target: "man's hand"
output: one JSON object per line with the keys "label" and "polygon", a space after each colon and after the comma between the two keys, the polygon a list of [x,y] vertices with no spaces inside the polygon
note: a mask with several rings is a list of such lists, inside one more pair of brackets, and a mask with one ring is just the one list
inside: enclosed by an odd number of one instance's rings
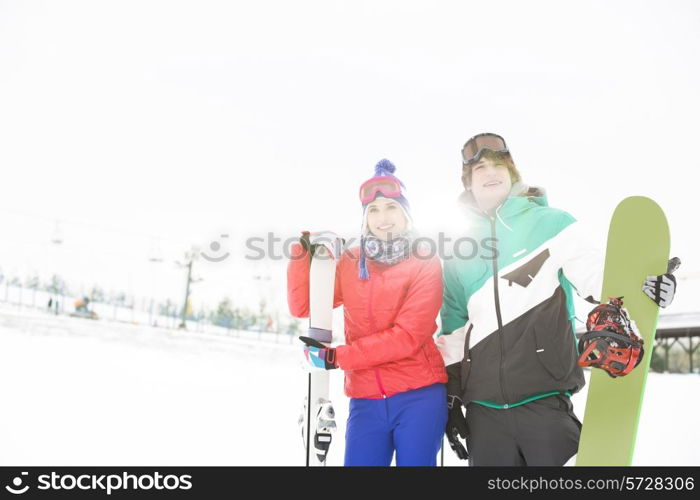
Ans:
{"label": "man's hand", "polygon": [[462,407],[461,402],[452,396],[452,402],[448,406],[448,420],[446,428],[446,435],[451,448],[461,460],[465,460],[470,457],[466,448],[461,442],[460,437],[466,439],[468,433],[468,429],[465,416],[462,411]]}
{"label": "man's hand", "polygon": [[667,273],[656,276],[647,276],[642,289],[645,294],[661,307],[664,308],[671,304],[675,295],[676,285],[676,280],[673,273],[680,265],[680,259],[675,257],[668,261]]}

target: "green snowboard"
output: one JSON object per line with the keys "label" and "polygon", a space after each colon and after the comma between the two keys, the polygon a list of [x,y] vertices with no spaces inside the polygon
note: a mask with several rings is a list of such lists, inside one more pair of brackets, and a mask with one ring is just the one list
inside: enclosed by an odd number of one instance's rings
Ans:
{"label": "green snowboard", "polygon": [[609,228],[601,302],[606,302],[611,297],[623,297],[624,306],[628,311],[631,319],[635,321],[644,341],[644,356],[640,364],[624,377],[613,378],[601,369],[592,368],[576,466],[629,466],[632,461],[646,378],[651,359],[659,311],[659,307],[642,292],[643,280],[649,275],[659,275],[666,272],[670,248],[670,237],[666,218],[660,207],[652,199],[636,196],[627,198],[620,203],[615,210]]}

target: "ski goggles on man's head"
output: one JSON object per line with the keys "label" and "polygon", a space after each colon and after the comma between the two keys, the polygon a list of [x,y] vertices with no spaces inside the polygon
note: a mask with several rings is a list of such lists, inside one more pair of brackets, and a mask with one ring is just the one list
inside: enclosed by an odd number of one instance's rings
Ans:
{"label": "ski goggles on man's head", "polygon": [[489,150],[501,153],[509,153],[508,149],[504,140],[501,136],[491,133],[483,133],[474,136],[467,141],[462,149],[463,165],[467,166],[474,162],[479,160],[484,150]]}
{"label": "ski goggles on man's head", "polygon": [[360,188],[360,199],[363,205],[374,201],[374,200],[379,192],[386,197],[393,198],[400,196],[402,194],[400,182],[395,177],[382,176],[380,177],[375,177],[363,183]]}

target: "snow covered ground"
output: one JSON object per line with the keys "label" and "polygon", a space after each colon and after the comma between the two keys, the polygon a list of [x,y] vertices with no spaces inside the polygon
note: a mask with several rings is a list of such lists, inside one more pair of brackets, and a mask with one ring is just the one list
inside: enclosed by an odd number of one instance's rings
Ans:
{"label": "snow covered ground", "polygon": [[[304,465],[304,453],[297,421],[305,388],[305,375],[301,370],[296,342],[289,344],[289,337],[264,337],[239,331],[231,335],[185,332],[119,323],[49,315],[37,311],[0,306],[0,374],[4,404],[0,416],[0,465]],[[700,436],[694,429],[700,407],[700,375],[649,374],[635,457],[636,465],[700,465]],[[342,393],[342,372],[332,372],[332,388],[339,426],[329,457],[329,465],[341,465],[348,400]],[[573,396],[577,415],[583,417],[585,392]],[[445,452],[445,464],[462,465],[448,448]]]}

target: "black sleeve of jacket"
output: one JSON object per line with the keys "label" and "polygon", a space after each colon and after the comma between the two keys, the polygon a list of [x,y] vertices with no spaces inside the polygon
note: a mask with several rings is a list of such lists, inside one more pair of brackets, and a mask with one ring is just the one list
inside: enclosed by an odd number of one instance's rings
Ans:
{"label": "black sleeve of jacket", "polygon": [[443,302],[441,310],[441,333],[437,340],[437,344],[445,363],[448,376],[447,390],[449,403],[456,397],[461,401],[463,392],[461,385],[461,365],[465,349],[465,329],[468,323],[468,314],[466,306],[466,299],[464,289],[458,277],[456,259],[446,259],[444,263],[444,279]]}
{"label": "black sleeve of jacket", "polygon": [[462,404],[462,397],[463,391],[461,385],[461,361],[447,366],[446,369],[448,376],[447,388],[448,406],[451,410],[456,403]]}

